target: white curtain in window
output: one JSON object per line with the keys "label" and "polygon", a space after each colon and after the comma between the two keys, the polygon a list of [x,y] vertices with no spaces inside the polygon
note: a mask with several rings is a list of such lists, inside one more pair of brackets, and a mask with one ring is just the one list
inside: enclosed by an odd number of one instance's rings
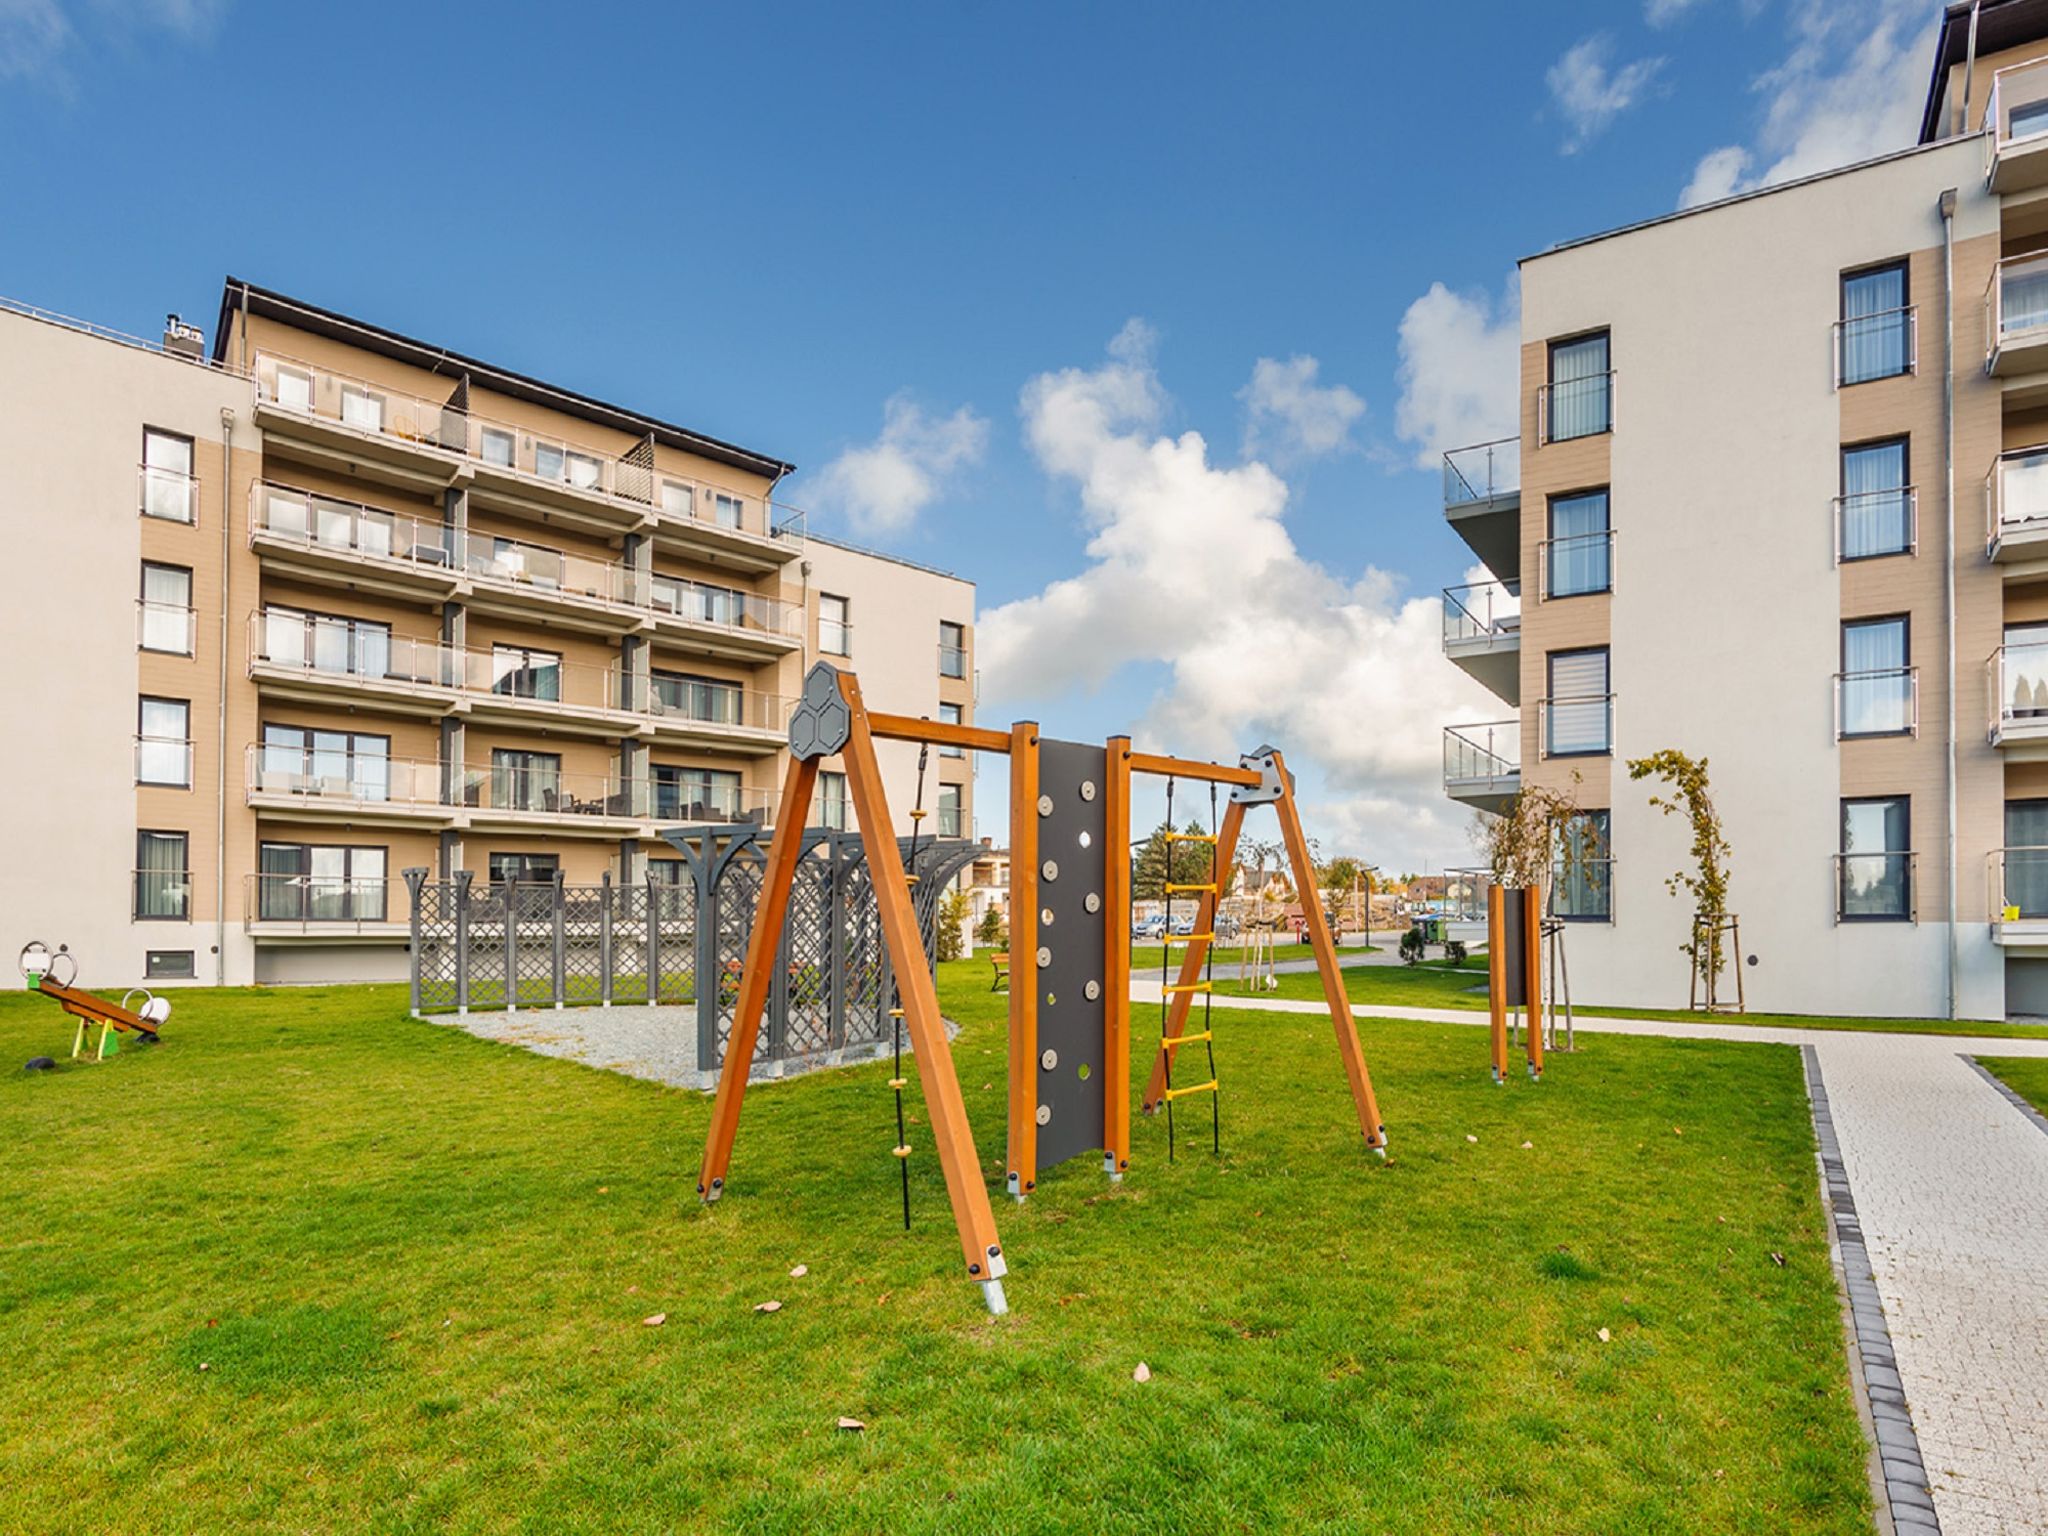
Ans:
{"label": "white curtain in window", "polygon": [[1844,384],[1896,375],[1906,371],[1908,355],[1908,320],[1906,313],[1906,274],[1903,268],[1894,267],[1847,277],[1842,280],[1841,368]]}
{"label": "white curtain in window", "polygon": [[1911,722],[1911,680],[1908,667],[1906,622],[1902,618],[1843,625],[1842,733],[1846,735],[1895,733],[1909,729]]}
{"label": "white curtain in window", "polygon": [[1845,450],[1842,456],[1843,498],[1841,524],[1841,554],[1845,560],[1904,552],[1910,545],[1911,531],[1905,487],[1906,451],[1904,442],[1892,442]]}
{"label": "white curtain in window", "polygon": [[1551,503],[1551,544],[1549,552],[1549,596],[1556,597],[1608,591],[1609,587],[1609,493],[1602,491],[1583,495],[1558,498]]}
{"label": "white curtain in window", "polygon": [[1610,410],[1609,338],[1603,334],[1552,347],[1550,358],[1549,435],[1552,440],[1565,440],[1608,431],[1611,423]]}

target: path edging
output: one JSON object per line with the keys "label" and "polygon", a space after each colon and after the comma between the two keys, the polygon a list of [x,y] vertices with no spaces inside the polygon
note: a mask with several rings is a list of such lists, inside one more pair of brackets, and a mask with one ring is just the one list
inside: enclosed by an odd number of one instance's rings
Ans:
{"label": "path edging", "polygon": [[2042,1132],[2048,1135],[2048,1116],[2044,1116],[2033,1104],[1986,1068],[1976,1056],[1959,1053],[1963,1062],[1975,1072]]}

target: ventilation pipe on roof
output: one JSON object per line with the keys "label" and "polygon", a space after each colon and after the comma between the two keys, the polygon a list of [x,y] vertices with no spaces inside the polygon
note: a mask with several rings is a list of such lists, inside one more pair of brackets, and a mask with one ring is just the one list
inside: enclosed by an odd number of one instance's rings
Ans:
{"label": "ventilation pipe on roof", "polygon": [[1977,43],[1978,23],[1981,0],[1974,0],[1971,5],[1964,68],[1962,108],[1962,120],[1959,126],[1959,133],[1966,136],[1971,130],[1971,120],[1972,90]]}

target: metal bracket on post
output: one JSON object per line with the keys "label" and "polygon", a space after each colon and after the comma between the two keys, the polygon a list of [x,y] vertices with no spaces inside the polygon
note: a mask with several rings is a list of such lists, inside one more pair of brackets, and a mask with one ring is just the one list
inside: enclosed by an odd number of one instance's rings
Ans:
{"label": "metal bracket on post", "polygon": [[1257,786],[1241,786],[1231,789],[1229,803],[1240,806],[1275,804],[1292,789],[1292,775],[1283,773],[1276,756],[1277,750],[1269,745],[1262,746],[1240,757],[1240,767],[1261,774],[1261,783]]}

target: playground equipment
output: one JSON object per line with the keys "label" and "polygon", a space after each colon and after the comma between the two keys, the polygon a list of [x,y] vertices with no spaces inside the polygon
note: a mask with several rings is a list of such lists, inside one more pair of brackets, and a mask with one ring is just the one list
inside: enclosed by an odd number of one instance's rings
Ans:
{"label": "playground equipment", "polygon": [[[803,826],[824,757],[839,754],[861,832],[884,944],[893,962],[901,1020],[908,1033],[969,1279],[980,1285],[991,1313],[1008,1310],[1002,1286],[1007,1267],[912,908],[911,893],[873,745],[884,739],[1002,753],[1010,758],[1011,845],[1009,907],[1011,913],[1007,1187],[1021,1201],[1047,1167],[1099,1149],[1108,1178],[1120,1181],[1130,1159],[1129,922],[1129,816],[1131,775],[1143,773],[1231,787],[1229,803],[1212,835],[1211,878],[1176,892],[1200,898],[1177,981],[1167,983],[1161,1043],[1143,1099],[1148,1111],[1167,1101],[1170,1055],[1184,1044],[1192,1000],[1211,995],[1205,972],[1224,882],[1247,808],[1271,804],[1278,814],[1299,890],[1315,890],[1314,870],[1280,752],[1263,747],[1231,767],[1134,752],[1126,736],[1099,747],[1042,738],[1035,723],[1018,722],[1007,732],[867,711],[855,676],[821,662],[809,672],[789,726],[790,755],[696,1189],[707,1204],[724,1193],[753,1047],[775,976],[774,953],[805,854]],[[1307,924],[1361,1130],[1368,1146],[1384,1154],[1386,1139],[1322,909],[1311,901]]]}
{"label": "playground equipment", "polygon": [[1542,894],[1539,888],[1493,886],[1487,890],[1491,1070],[1496,1083],[1505,1083],[1510,1035],[1509,1010],[1525,1011],[1524,1030],[1530,1077],[1540,1080],[1543,1069],[1544,1027],[1542,949]]}
{"label": "playground equipment", "polygon": [[1242,933],[1239,954],[1239,980],[1244,989],[1277,990],[1278,984],[1275,968],[1275,936],[1273,926],[1264,922],[1247,922]]}
{"label": "playground equipment", "polygon": [[[92,1060],[101,1061],[118,1051],[118,1034],[133,1033],[145,1044],[158,1043],[158,1027],[170,1017],[170,1002],[144,988],[130,988],[118,1006],[76,988],[77,960],[62,943],[54,952],[40,940],[32,940],[20,951],[19,968],[30,989],[56,1000],[65,1012],[78,1020],[71,1057],[75,1060],[83,1054],[91,1025],[100,1025],[100,1038]],[[61,983],[54,973],[60,966],[67,970]],[[138,998],[142,1001],[134,1009],[128,1006]]]}

